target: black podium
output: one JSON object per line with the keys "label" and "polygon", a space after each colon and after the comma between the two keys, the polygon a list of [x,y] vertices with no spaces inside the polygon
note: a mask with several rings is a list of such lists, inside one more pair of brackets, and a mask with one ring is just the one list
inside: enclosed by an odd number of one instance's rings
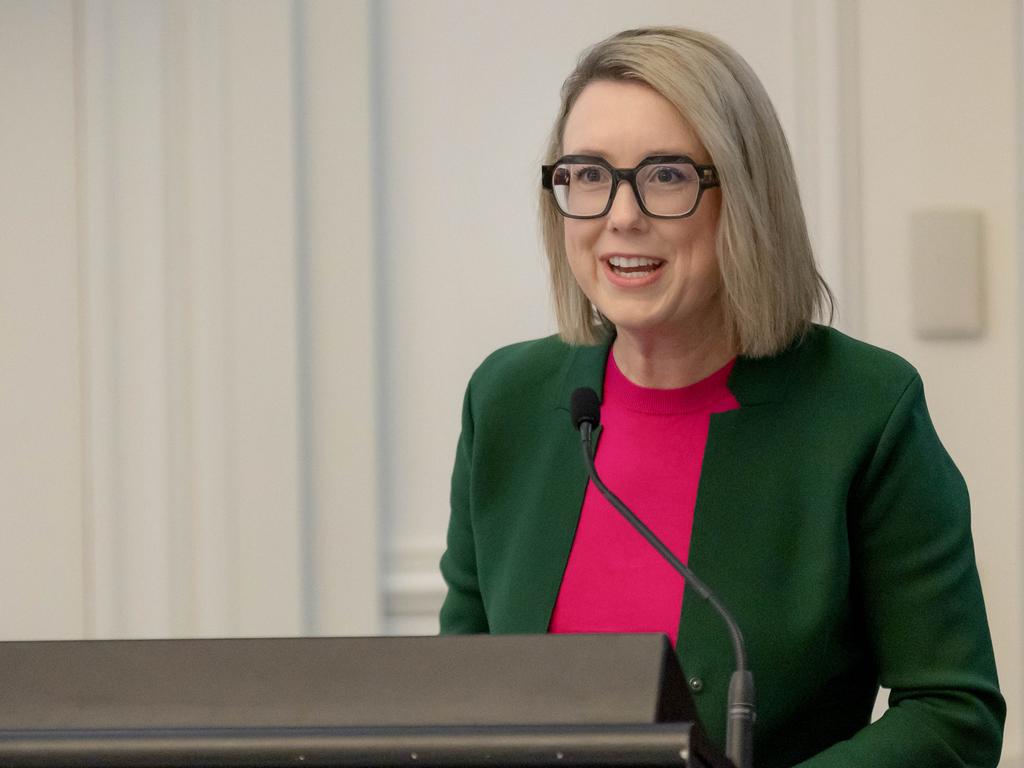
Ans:
{"label": "black podium", "polygon": [[547,635],[513,636],[0,642],[0,768],[104,768],[108,766],[355,766],[616,765],[726,767],[730,765],[703,737],[680,667],[665,637],[654,635]]}

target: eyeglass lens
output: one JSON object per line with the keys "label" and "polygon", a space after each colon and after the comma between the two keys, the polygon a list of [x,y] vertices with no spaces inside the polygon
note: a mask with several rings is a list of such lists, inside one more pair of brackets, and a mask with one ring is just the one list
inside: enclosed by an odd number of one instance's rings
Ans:
{"label": "eyeglass lens", "polygon": [[[694,165],[687,163],[653,163],[639,167],[636,174],[637,185],[643,204],[652,215],[681,216],[693,211],[700,189],[699,175]],[[552,186],[557,203],[563,212],[571,216],[597,216],[605,210],[613,193],[613,177],[609,169],[601,165],[586,163],[561,163],[553,169]]]}

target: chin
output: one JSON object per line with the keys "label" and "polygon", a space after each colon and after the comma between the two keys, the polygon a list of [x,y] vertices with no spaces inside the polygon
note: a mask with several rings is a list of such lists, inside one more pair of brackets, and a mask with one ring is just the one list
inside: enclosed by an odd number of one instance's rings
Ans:
{"label": "chin", "polygon": [[660,334],[669,337],[678,332],[678,328],[674,328],[666,319],[648,316],[641,316],[618,313],[615,317],[605,315],[615,326],[619,332],[625,332],[636,335]]}

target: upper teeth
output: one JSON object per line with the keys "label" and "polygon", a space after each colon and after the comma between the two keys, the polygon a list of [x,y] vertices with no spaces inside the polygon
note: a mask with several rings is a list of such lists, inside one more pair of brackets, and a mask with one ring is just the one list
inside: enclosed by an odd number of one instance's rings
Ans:
{"label": "upper teeth", "polygon": [[613,256],[609,260],[612,266],[622,268],[628,268],[646,266],[656,266],[660,261],[644,257],[635,257]]}

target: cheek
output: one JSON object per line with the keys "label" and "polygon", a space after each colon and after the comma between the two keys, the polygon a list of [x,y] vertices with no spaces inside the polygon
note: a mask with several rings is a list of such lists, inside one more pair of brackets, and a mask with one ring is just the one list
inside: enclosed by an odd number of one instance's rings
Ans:
{"label": "cheek", "polygon": [[594,227],[593,222],[577,220],[566,219],[564,227],[564,240],[567,256],[570,262],[575,262],[591,255],[601,227]]}
{"label": "cheek", "polygon": [[662,230],[663,237],[677,253],[683,255],[698,272],[704,273],[712,269],[717,272],[718,267],[717,246],[717,235],[718,225],[717,206],[708,206],[706,211],[703,204],[694,217],[673,222],[664,222],[669,225],[673,225],[671,229]]}

